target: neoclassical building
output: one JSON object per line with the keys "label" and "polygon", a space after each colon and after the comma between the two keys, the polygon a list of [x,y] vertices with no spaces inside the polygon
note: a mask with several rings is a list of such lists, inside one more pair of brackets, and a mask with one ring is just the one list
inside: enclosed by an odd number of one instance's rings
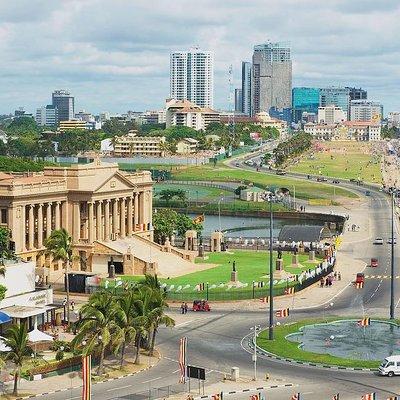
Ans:
{"label": "neoclassical building", "polygon": [[[103,163],[97,160],[93,163],[68,167],[47,167],[43,173],[23,175],[0,173],[0,221],[2,226],[7,226],[11,231],[16,254],[24,259],[35,261],[38,267],[44,267],[55,276],[57,271],[61,272],[62,264],[53,262],[43,254],[45,240],[54,229],[64,228],[72,235],[75,255],[72,269],[90,271],[107,272],[107,260],[118,252],[107,245],[111,242],[118,243],[123,241],[128,243],[128,252],[134,254],[134,249],[129,248],[130,238],[134,237],[144,242],[152,240],[152,182],[150,172],[146,171],[128,174],[119,170],[117,164]],[[130,273],[135,273],[133,262]]]}

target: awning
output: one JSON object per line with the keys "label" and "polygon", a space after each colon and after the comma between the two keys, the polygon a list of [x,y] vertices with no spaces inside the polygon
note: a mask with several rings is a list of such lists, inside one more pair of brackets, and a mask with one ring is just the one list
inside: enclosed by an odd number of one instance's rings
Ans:
{"label": "awning", "polygon": [[9,315],[5,313],[0,311],[0,324],[3,324],[11,321],[11,319]]}
{"label": "awning", "polygon": [[29,332],[28,333],[28,340],[33,343],[45,341],[53,341],[54,339],[53,337],[43,332],[42,332],[36,328]]}

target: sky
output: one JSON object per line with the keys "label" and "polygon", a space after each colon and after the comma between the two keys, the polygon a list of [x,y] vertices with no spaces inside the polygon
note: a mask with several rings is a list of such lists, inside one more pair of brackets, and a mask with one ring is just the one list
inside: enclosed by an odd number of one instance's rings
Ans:
{"label": "sky", "polygon": [[253,46],[268,41],[290,41],[293,64],[293,86],[313,86],[320,87],[332,85],[355,86],[367,89],[369,99],[380,101],[384,104],[385,113],[400,109],[400,47],[398,41],[400,34],[400,0],[394,0],[174,0],[0,0],[0,114],[8,113],[21,106],[31,112],[40,106],[51,103],[51,92],[55,89],[68,89],[75,97],[76,111],[83,109],[96,113],[107,111],[114,113],[130,110],[141,111],[161,108],[169,94],[169,56],[172,51],[184,51],[196,46],[214,53],[215,73],[214,108],[227,109],[229,94],[228,76],[229,64],[233,65],[235,87],[240,86],[240,64],[242,60],[251,60]]}

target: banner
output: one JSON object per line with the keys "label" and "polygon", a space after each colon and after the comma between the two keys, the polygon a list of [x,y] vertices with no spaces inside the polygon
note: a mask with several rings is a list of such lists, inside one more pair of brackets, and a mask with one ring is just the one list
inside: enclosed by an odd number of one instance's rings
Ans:
{"label": "banner", "polygon": [[184,337],[180,339],[179,353],[179,357],[178,360],[181,374],[180,378],[179,383],[185,383],[186,381],[186,363],[187,339],[188,338]]}
{"label": "banner", "polygon": [[82,396],[82,400],[91,400],[91,355],[86,356],[82,357],[82,375],[83,383]]}

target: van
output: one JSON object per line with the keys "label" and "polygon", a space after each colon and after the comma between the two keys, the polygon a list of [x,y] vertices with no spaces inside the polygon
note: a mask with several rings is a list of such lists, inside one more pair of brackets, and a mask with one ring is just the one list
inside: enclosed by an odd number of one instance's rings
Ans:
{"label": "van", "polygon": [[400,355],[396,355],[394,356],[390,356],[384,359],[379,367],[378,371],[380,375],[387,376],[391,377],[395,375],[400,375]]}

